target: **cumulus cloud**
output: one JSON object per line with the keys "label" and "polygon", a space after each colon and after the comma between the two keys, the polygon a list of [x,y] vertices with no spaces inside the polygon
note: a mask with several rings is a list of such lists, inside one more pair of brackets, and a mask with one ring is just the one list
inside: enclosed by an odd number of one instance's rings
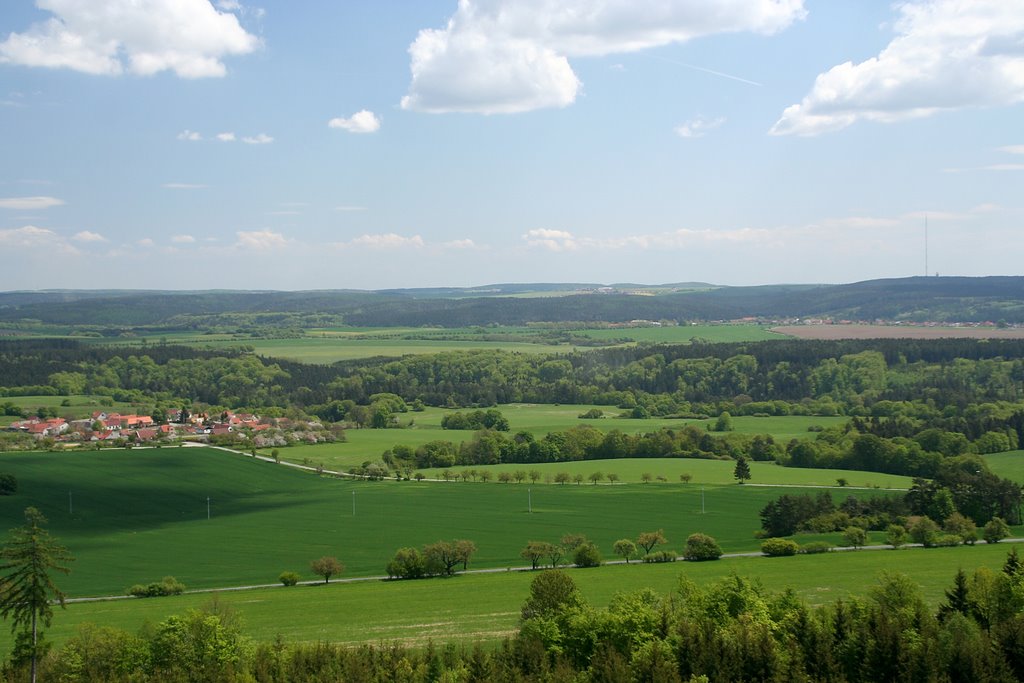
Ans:
{"label": "cumulus cloud", "polygon": [[141,247],[148,248],[153,247],[155,244],[154,240],[150,238],[144,238],[137,241],[136,244]]}
{"label": "cumulus cloud", "polygon": [[726,119],[722,117],[709,120],[701,117],[696,118],[686,122],[675,128],[675,132],[681,137],[686,138],[696,138],[703,137],[706,133],[719,127],[724,124]]}
{"label": "cumulus cloud", "polygon": [[19,228],[13,229],[0,229],[0,245],[18,247],[31,247],[52,245],[59,241],[59,235],[48,229],[30,225]]}
{"label": "cumulus cloud", "polygon": [[22,210],[36,210],[49,208],[55,206],[63,205],[65,201],[53,197],[43,196],[35,196],[31,197],[20,197],[0,198],[0,208]]}
{"label": "cumulus cloud", "polygon": [[402,248],[421,248],[425,246],[425,242],[420,235],[415,235],[408,237],[393,233],[386,233],[382,234],[365,234],[355,238],[349,242],[341,244],[343,246],[364,247],[389,249]]}
{"label": "cumulus cloud", "polygon": [[345,130],[351,133],[363,134],[376,132],[381,126],[381,121],[373,112],[364,109],[357,112],[347,118],[332,118],[328,123],[329,128],[337,128]]}
{"label": "cumulus cloud", "polygon": [[401,100],[404,109],[431,112],[513,113],[572,104],[582,86],[568,59],[631,52],[719,33],[747,31],[765,34],[777,33],[805,15],[803,0],[705,0],[685,3],[660,0],[608,0],[599,4],[584,0],[463,0],[444,29],[423,29],[409,48],[412,77],[408,94]]}
{"label": "cumulus cloud", "polygon": [[529,247],[541,248],[553,251],[562,251],[575,249],[578,245],[572,233],[566,231],[549,229],[531,229],[523,236]]}
{"label": "cumulus cloud", "polygon": [[284,247],[288,244],[288,240],[281,234],[268,230],[260,231],[240,231],[236,232],[237,240],[237,246],[244,248],[260,250],[265,250]]}
{"label": "cumulus cloud", "polygon": [[199,141],[203,139],[200,133],[186,129],[177,135],[177,140],[190,141]]}
{"label": "cumulus cloud", "polygon": [[81,242],[107,242],[106,238],[100,234],[87,230],[76,233],[71,239]]}
{"label": "cumulus cloud", "polygon": [[188,244],[195,243],[196,239],[194,236],[186,234],[179,234],[171,237],[171,242],[177,244]]}
{"label": "cumulus cloud", "polygon": [[998,152],[999,151],[1012,154],[1024,154],[1024,144],[1020,145],[1013,145],[1005,146],[998,148]]}
{"label": "cumulus cloud", "polygon": [[263,144],[268,144],[273,142],[274,138],[264,133],[260,133],[254,136],[242,137],[242,143],[258,145]]}
{"label": "cumulus cloud", "polygon": [[1024,101],[1024,15],[1019,1],[995,0],[916,0],[896,5],[899,17],[895,24],[897,35],[877,56],[860,63],[845,62],[818,76],[809,94],[799,103],[786,108],[770,132],[777,135],[793,134],[811,136],[838,130],[863,120],[887,123],[928,116],[941,111],[980,106],[1006,106]]}
{"label": "cumulus cloud", "polygon": [[125,71],[146,77],[168,69],[183,78],[221,77],[226,74],[223,57],[251,53],[259,47],[259,39],[245,31],[234,14],[219,11],[207,0],[105,0],[99,3],[94,0],[36,0],[36,6],[54,16],[32,25],[24,32],[10,34],[0,45],[0,61],[28,66],[71,69],[94,75],[119,75]]}
{"label": "cumulus cloud", "polygon": [[232,132],[223,132],[216,135],[217,140],[224,142],[232,142],[236,140],[236,135]]}

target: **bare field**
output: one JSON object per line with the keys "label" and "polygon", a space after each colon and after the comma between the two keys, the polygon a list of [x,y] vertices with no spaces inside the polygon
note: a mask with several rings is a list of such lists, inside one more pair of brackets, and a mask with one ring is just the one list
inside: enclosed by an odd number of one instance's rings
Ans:
{"label": "bare field", "polygon": [[1007,339],[1024,339],[1024,328],[1003,329],[984,327],[935,327],[884,325],[837,325],[823,324],[821,325],[799,325],[774,327],[771,331],[796,338],[817,340],[898,338],[915,339],[963,338],[982,339],[1000,338]]}

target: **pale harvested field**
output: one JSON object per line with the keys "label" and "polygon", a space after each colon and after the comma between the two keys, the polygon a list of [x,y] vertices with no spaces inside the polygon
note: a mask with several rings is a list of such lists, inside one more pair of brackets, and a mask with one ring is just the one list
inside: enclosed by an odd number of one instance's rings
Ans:
{"label": "pale harvested field", "polygon": [[773,332],[803,339],[821,339],[825,340],[846,339],[904,338],[911,339],[966,338],[988,339],[992,338],[1019,339],[1024,338],[1024,328],[1001,329],[991,328],[953,327],[888,326],[884,325],[796,325],[771,328]]}

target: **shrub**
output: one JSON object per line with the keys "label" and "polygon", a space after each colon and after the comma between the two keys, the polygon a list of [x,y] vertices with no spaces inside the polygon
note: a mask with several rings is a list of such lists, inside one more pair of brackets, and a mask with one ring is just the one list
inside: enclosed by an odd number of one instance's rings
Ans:
{"label": "shrub", "polygon": [[407,547],[398,550],[393,558],[387,565],[386,570],[389,578],[410,579],[422,578],[426,572],[426,560],[417,548]]}
{"label": "shrub", "polygon": [[832,545],[825,541],[815,541],[807,543],[800,547],[799,552],[806,554],[817,554],[829,552],[832,550]]}
{"label": "shrub", "polygon": [[912,524],[910,531],[910,535],[914,542],[919,543],[927,547],[932,547],[933,542],[939,533],[939,528],[937,524],[928,517],[922,517]]}
{"label": "shrub", "polygon": [[578,546],[573,554],[574,564],[578,567],[595,567],[602,565],[602,557],[597,547],[594,543],[588,541]]}
{"label": "shrub", "polygon": [[721,557],[722,551],[714,538],[708,535],[701,533],[695,533],[688,537],[686,550],[684,554],[685,559],[691,561],[697,561],[716,560]]}
{"label": "shrub", "polygon": [[997,543],[1010,535],[1010,530],[1008,524],[1001,517],[994,517],[983,527],[983,537],[987,543]]}
{"label": "shrub", "polygon": [[154,582],[147,585],[138,584],[134,585],[128,589],[128,594],[137,597],[156,597],[174,595],[178,595],[184,592],[186,586],[179,582],[172,576],[168,576],[163,578],[161,582]]}
{"label": "shrub", "polygon": [[795,555],[799,549],[799,545],[794,541],[790,539],[778,538],[771,538],[764,541],[761,545],[761,551],[766,555],[771,557],[790,556]]}
{"label": "shrub", "polygon": [[284,571],[279,576],[279,581],[285,586],[296,586],[300,579],[300,575],[298,573],[291,571]]}
{"label": "shrub", "polygon": [[895,549],[907,543],[907,531],[905,527],[899,524],[891,524],[886,529],[886,542]]}
{"label": "shrub", "polygon": [[644,563],[658,563],[675,562],[677,559],[677,555],[674,551],[668,550],[660,550],[647,554],[642,558]]}
{"label": "shrub", "polygon": [[842,533],[844,544],[857,549],[867,544],[867,533],[863,528],[856,526],[848,526]]}
{"label": "shrub", "polygon": [[16,492],[18,487],[16,478],[13,474],[7,473],[0,473],[0,495],[12,495]]}
{"label": "shrub", "polygon": [[958,534],[952,534],[940,533],[933,537],[928,547],[950,547],[959,546],[963,540]]}

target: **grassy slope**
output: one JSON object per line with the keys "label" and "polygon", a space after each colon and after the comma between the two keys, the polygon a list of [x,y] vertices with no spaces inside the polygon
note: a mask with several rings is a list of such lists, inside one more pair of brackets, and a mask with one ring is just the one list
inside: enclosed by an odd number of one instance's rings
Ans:
{"label": "grassy slope", "polygon": [[[347,431],[347,443],[325,444],[280,449],[281,457],[292,462],[302,462],[308,458],[311,462],[324,464],[326,468],[344,470],[367,461],[379,460],[382,453],[396,444],[405,444],[416,447],[433,440],[444,440],[459,443],[473,438],[473,432],[440,429],[441,418],[450,411],[438,408],[429,408],[423,412],[402,414],[399,421],[406,426],[412,420],[414,428],[381,430],[364,429]],[[619,429],[627,433],[645,433],[668,427],[678,428],[687,424],[694,424],[703,429],[709,420],[686,420],[657,418],[642,420],[608,417],[597,420],[580,420],[578,415],[593,407],[601,408],[609,417],[623,412],[615,407],[601,406],[567,405],[510,404],[497,407],[509,419],[512,433],[528,430],[538,439],[551,431],[564,430],[577,426],[590,426],[606,431]],[[782,444],[794,438],[813,438],[807,427],[814,425],[826,427],[846,422],[846,417],[830,417],[785,416],[781,417],[734,417],[735,432],[749,434],[771,434]]]}
{"label": "grassy slope", "polygon": [[[12,453],[0,455],[0,468],[18,476],[19,494],[0,499],[0,517],[7,528],[20,524],[23,507],[34,504],[50,518],[52,531],[77,557],[73,573],[62,583],[71,596],[119,593],[133,583],[152,581],[170,573],[192,588],[271,583],[283,569],[307,573],[310,560],[323,555],[338,555],[348,566],[347,576],[380,575],[396,548],[455,538],[471,538],[479,548],[473,564],[478,567],[519,566],[519,551],[528,540],[556,540],[568,532],[586,533],[607,553],[615,540],[662,527],[674,548],[681,548],[687,535],[699,530],[715,536],[727,552],[757,549],[758,511],[780,491],[771,487],[694,485],[538,486],[528,494],[524,485],[458,483],[370,482],[321,479],[307,473],[215,450],[171,448],[52,454]],[[206,520],[206,497],[211,497],[212,519]],[[74,514],[69,514],[69,491],[73,496]],[[706,512],[701,515],[701,488]]]}
{"label": "grassy slope", "polygon": [[[405,582],[372,582],[220,593],[217,599],[241,615],[247,635],[267,641],[279,634],[290,640],[327,640],[350,643],[401,640],[410,644],[457,639],[476,641],[503,637],[516,629],[519,609],[528,594],[530,571]],[[1006,544],[924,550],[868,551],[787,558],[737,558],[708,563],[614,566],[570,572],[591,604],[605,606],[615,593],[649,586],[662,594],[673,590],[681,574],[701,584],[735,573],[761,581],[767,590],[778,591],[789,588],[814,605],[853,595],[864,596],[882,571],[897,571],[909,575],[920,586],[932,607],[940,603],[958,568],[1000,567],[1009,549]],[[155,622],[191,607],[200,607],[212,600],[210,595],[186,595],[181,597],[69,605],[65,612],[58,611],[47,639],[60,643],[75,631],[79,623],[90,622],[134,630],[147,621]]]}
{"label": "grassy slope", "polygon": [[992,471],[1001,477],[1006,478],[1018,483],[1024,484],[1024,450],[1018,450],[1007,452],[987,455],[983,456]]}

